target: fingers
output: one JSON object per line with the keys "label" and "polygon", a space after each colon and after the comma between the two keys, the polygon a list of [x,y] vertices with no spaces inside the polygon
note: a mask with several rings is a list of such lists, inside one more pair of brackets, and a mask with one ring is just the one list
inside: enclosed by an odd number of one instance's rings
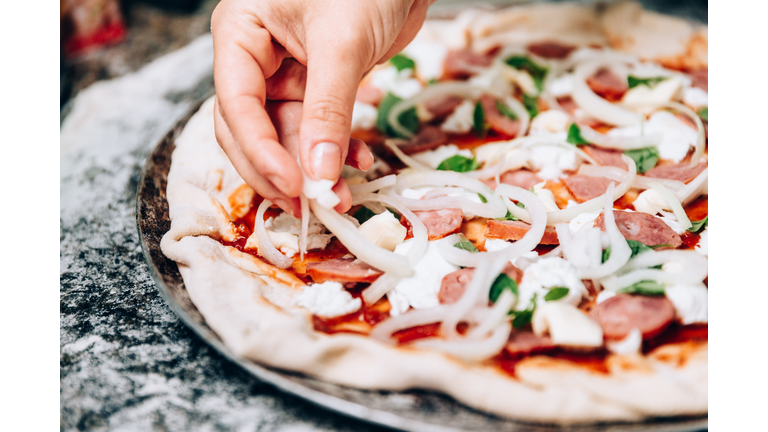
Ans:
{"label": "fingers", "polygon": [[332,189],[340,199],[340,203],[335,206],[334,208],[337,212],[342,213],[346,213],[351,207],[352,200],[351,193],[350,189],[346,182],[343,178],[339,178],[339,179]]}
{"label": "fingers", "polygon": [[[272,42],[269,32],[259,25],[254,16],[234,8],[226,8],[232,3],[226,2],[217,7],[212,19],[212,29],[214,41],[214,77],[217,93],[219,123],[225,123],[235,145],[221,145],[231,159],[245,158],[256,172],[243,177],[256,190],[265,188],[257,182],[266,179],[286,197],[298,197],[302,186],[302,175],[295,160],[278,141],[278,136],[264,108],[266,97],[266,79],[277,71],[285,55],[285,50]],[[241,161],[235,169],[247,169],[245,163]],[[219,125],[219,135],[224,136],[223,128]]]}
{"label": "fingers", "polygon": [[304,99],[306,80],[306,67],[292,58],[286,58],[282,63],[276,73],[266,80],[266,94],[267,98],[273,100],[300,101]]}
{"label": "fingers", "polygon": [[410,9],[406,20],[401,30],[397,36],[394,42],[383,57],[377,63],[381,64],[388,60],[407,46],[415,37],[425,21],[428,7],[434,0],[429,1],[425,0],[415,0]]}
{"label": "fingers", "polygon": [[357,169],[366,171],[372,167],[374,161],[373,156],[364,141],[352,137],[349,142],[348,152],[346,157],[345,164]]}

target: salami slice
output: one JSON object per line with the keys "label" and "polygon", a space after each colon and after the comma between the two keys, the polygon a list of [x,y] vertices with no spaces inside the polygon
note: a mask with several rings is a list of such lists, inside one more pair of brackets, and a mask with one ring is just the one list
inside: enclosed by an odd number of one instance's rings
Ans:
{"label": "salami slice", "polygon": [[688,72],[691,78],[693,87],[697,87],[705,91],[708,91],[708,69],[699,69],[693,70]]}
{"label": "salami slice", "polygon": [[612,180],[602,177],[596,177],[576,174],[570,176],[564,180],[566,186],[577,202],[581,203],[597,197],[605,193]]}
{"label": "salami slice", "polygon": [[614,102],[621,100],[621,99],[628,89],[628,85],[625,80],[623,80],[611,72],[610,70],[604,68],[599,70],[593,75],[586,80],[588,86],[598,95],[609,101]]}
{"label": "salami slice", "polygon": [[408,155],[433,149],[447,143],[448,139],[447,135],[437,127],[433,126],[422,126],[418,134],[406,143],[400,146],[400,149]]}
{"label": "salami slice", "polygon": [[[439,209],[441,210],[419,211],[413,211],[425,225],[427,229],[429,241],[437,240],[445,237],[449,235],[460,231],[463,218],[463,213],[461,209]],[[408,230],[406,238],[412,237],[412,227],[405,217],[401,217],[400,221]]]}
{"label": "salami slice", "polygon": [[444,76],[450,79],[465,79],[476,73],[478,69],[490,66],[493,60],[492,56],[479,54],[467,49],[462,50],[452,50],[447,53],[444,65]]}
{"label": "salami slice", "polygon": [[[530,230],[531,225],[522,221],[502,221],[490,219],[487,224],[487,229],[485,234],[486,238],[508,240],[520,240]],[[556,231],[554,227],[547,227],[539,244],[550,245],[559,245]]]}
{"label": "salami slice", "polygon": [[675,310],[673,304],[665,297],[638,296],[626,294],[617,294],[594,307],[589,315],[602,327],[605,339],[618,340],[625,338],[633,328],[637,328],[642,334],[643,339],[649,339],[662,333],[672,322],[675,316]]}
{"label": "salami slice", "polygon": [[[528,190],[535,185],[544,181],[535,173],[526,169],[519,169],[521,170],[508,171],[500,175],[500,180],[502,184],[507,184],[519,187]],[[497,184],[494,178],[482,181],[487,185],[493,189],[496,189]]]}
{"label": "salami slice", "polygon": [[572,45],[568,45],[553,41],[545,41],[541,42],[533,43],[527,46],[527,50],[533,54],[544,58],[561,60],[567,57],[576,47]]}
{"label": "salami slice", "polygon": [[622,159],[623,152],[619,150],[607,149],[591,145],[585,145],[580,148],[587,153],[591,157],[600,165],[607,166],[612,166],[627,170],[628,166]]}
{"label": "salami slice", "polygon": [[343,282],[374,282],[383,272],[365,263],[354,258],[337,258],[335,259],[308,263],[306,267],[307,271],[307,275],[311,277],[314,282],[321,283],[328,281]]}
{"label": "salami slice", "polygon": [[483,95],[480,99],[485,115],[485,120],[493,130],[500,134],[511,138],[517,136],[520,132],[520,127],[521,125],[519,120],[513,120],[500,112],[496,104],[496,99],[489,95]]}
{"label": "salami slice", "polygon": [[463,99],[454,95],[444,95],[427,100],[424,104],[424,106],[429,113],[433,116],[433,120],[444,118],[453,112],[457,106],[462,103]]}
{"label": "salami slice", "polygon": [[[448,274],[442,280],[440,290],[438,294],[438,299],[441,304],[448,304],[457,302],[463,295],[474,274],[475,268],[464,268]],[[505,274],[519,284],[522,279],[523,272],[509,262],[501,272]]]}
{"label": "salami slice", "polygon": [[[625,239],[638,241],[648,246],[669,245],[673,248],[679,247],[682,243],[681,237],[659,218],[642,212],[636,212],[614,211],[614,214],[617,226]],[[605,230],[604,215],[602,212],[595,222],[595,226]]]}
{"label": "salami slice", "polygon": [[680,181],[687,184],[696,178],[708,166],[706,162],[702,162],[694,167],[690,167],[690,162],[682,162],[680,163],[664,165],[655,167],[647,172],[644,176],[655,178],[674,180]]}
{"label": "salami slice", "polygon": [[518,357],[533,354],[538,354],[550,351],[557,347],[548,336],[538,336],[529,331],[513,331],[504,349],[507,354],[513,357]]}

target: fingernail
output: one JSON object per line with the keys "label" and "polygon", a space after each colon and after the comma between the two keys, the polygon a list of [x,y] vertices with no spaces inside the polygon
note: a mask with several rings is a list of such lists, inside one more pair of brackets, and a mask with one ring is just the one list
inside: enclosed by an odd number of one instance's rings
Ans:
{"label": "fingernail", "polygon": [[292,207],[291,203],[285,200],[281,199],[275,199],[273,202],[279,207],[293,216],[294,216]]}
{"label": "fingernail", "polygon": [[341,150],[337,144],[326,142],[315,145],[311,152],[311,168],[315,179],[322,179],[335,180],[338,178],[341,168]]}
{"label": "fingernail", "polygon": [[289,195],[289,184],[285,179],[278,175],[266,175],[267,179],[278,189],[284,194]]}
{"label": "fingernail", "polygon": [[360,166],[361,170],[366,171],[372,167],[374,162],[374,157],[372,153],[368,148],[366,152],[364,152],[365,156],[362,157],[363,161],[360,162]]}

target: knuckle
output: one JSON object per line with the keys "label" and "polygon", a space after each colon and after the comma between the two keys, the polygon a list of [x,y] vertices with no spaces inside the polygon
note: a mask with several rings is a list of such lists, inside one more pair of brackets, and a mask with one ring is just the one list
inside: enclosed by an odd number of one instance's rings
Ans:
{"label": "knuckle", "polygon": [[314,121],[339,125],[351,126],[351,113],[347,106],[347,102],[337,95],[330,94],[326,94],[324,98],[312,103],[308,108],[308,119]]}

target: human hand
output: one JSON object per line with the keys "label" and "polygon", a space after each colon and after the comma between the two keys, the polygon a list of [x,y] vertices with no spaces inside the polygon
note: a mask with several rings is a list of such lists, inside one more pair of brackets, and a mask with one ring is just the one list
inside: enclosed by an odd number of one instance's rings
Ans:
{"label": "human hand", "polygon": [[[384,62],[402,49],[413,39],[423,23],[430,0],[381,0],[359,1],[331,0],[223,0],[212,14],[212,29],[214,44],[214,76],[217,93],[214,118],[217,139],[240,175],[260,195],[295,215],[301,214],[298,199],[303,184],[302,173],[296,161],[299,156],[302,168],[311,178],[337,181],[334,189],[341,199],[336,211],[347,211],[352,203],[347,185],[339,177],[343,163],[365,170],[372,166],[373,156],[362,141],[350,139],[352,110],[359,81],[373,66]],[[304,105],[279,103],[278,101],[302,101]]]}

